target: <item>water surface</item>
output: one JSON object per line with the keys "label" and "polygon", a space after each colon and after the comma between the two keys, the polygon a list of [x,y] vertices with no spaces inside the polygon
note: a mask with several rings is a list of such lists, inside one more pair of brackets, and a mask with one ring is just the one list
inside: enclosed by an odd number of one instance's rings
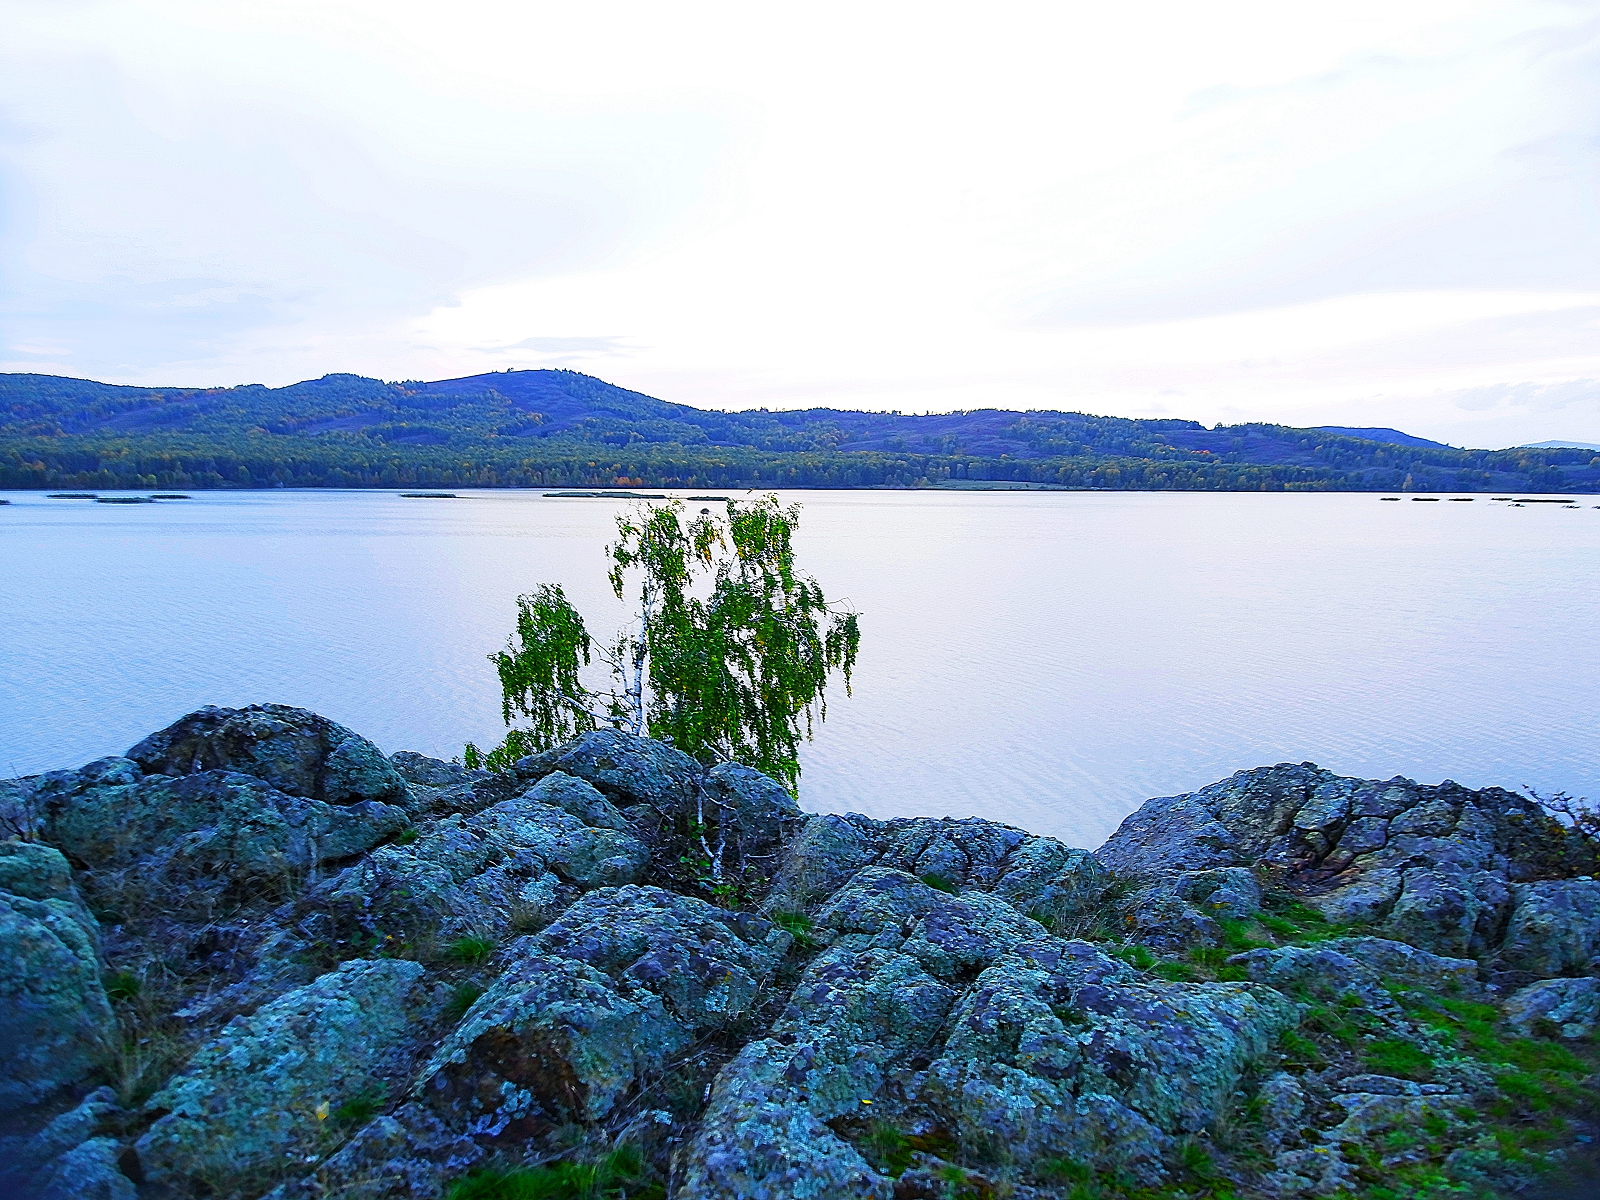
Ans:
{"label": "water surface", "polygon": [[[837,696],[804,759],[802,802],[810,809],[889,815],[975,813],[1095,846],[1144,798],[1194,789],[1246,766],[1308,760],[1342,773],[1568,791],[1600,798],[1595,732],[1600,726],[1600,508],[1492,503],[1383,503],[1374,495],[1075,493],[803,492],[802,562],[862,612],[863,644],[854,697]],[[315,708],[384,747],[452,757],[467,738],[490,744],[500,731],[497,680],[485,656],[505,641],[516,595],[543,581],[562,582],[597,632],[610,633],[624,616],[604,585],[602,555],[619,502],[484,491],[455,500],[404,499],[391,492],[196,492],[190,501],[119,507],[12,492],[0,513],[0,776],[57,768],[118,751],[197,706],[275,701]]]}

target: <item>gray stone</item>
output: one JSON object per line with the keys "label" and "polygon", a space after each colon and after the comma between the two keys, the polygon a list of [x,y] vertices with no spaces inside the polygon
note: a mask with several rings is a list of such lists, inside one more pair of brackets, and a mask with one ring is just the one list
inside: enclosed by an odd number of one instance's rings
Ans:
{"label": "gray stone", "polygon": [[[1496,788],[1472,791],[1448,781],[1431,788],[1401,778],[1384,782],[1342,778],[1308,763],[1244,771],[1192,794],[1151,800],[1128,818],[1096,855],[1112,871],[1146,881],[1223,868],[1266,869],[1334,921],[1363,923],[1381,934],[1443,955],[1495,959],[1512,913],[1519,884],[1535,897],[1585,870],[1581,847],[1563,827],[1531,801]],[[1550,939],[1535,933],[1537,899],[1524,936],[1514,922],[1506,956],[1549,963],[1552,955],[1538,948]]]}
{"label": "gray stone", "polygon": [[407,783],[421,785],[431,788],[441,788],[468,783],[487,776],[487,772],[470,770],[459,764],[431,758],[412,751],[400,751],[390,756],[390,762]]}
{"label": "gray stone", "polygon": [[609,730],[588,732],[560,747],[517,761],[514,772],[531,783],[555,771],[586,780],[621,807],[644,803],[662,813],[675,813],[693,800],[696,785],[704,769],[690,757],[664,743]]}
{"label": "gray stone", "polygon": [[226,770],[256,776],[286,794],[337,804],[373,801],[401,804],[406,800],[406,780],[372,743],[318,714],[285,705],[265,704],[237,710],[209,707],[194,712],[140,742],[126,754],[147,774],[178,776],[209,770]]}
{"label": "gray stone", "polygon": [[610,829],[631,835],[631,828],[626,819],[611,801],[589,783],[557,770],[546,776],[525,793],[527,799],[559,808],[589,826]]}
{"label": "gray stone", "polygon": [[[37,900],[0,891],[0,1113],[37,1103],[63,1087],[85,1078],[115,1041],[115,1021],[100,979],[96,921],[76,899],[53,897]],[[36,871],[12,871],[37,890],[46,890],[58,873],[47,864]],[[12,858],[38,866],[44,857],[30,853]]]}
{"label": "gray stone", "polygon": [[121,1170],[119,1164],[121,1147],[115,1139],[104,1137],[85,1141],[62,1155],[44,1168],[37,1186],[37,1200],[137,1200],[137,1189]]}
{"label": "gray stone", "polygon": [[393,1115],[379,1116],[355,1134],[348,1143],[304,1178],[275,1188],[264,1200],[324,1200],[335,1196],[343,1200],[438,1200],[448,1185],[482,1160],[486,1152],[469,1138],[447,1130],[435,1115],[416,1103],[405,1103]]}
{"label": "gray stone", "polygon": [[136,1144],[139,1161],[147,1177],[156,1182],[197,1181],[219,1191],[280,1176],[288,1164],[318,1159],[338,1143],[336,1110],[348,1101],[377,1098],[401,1089],[428,1006],[420,964],[399,960],[352,961],[230,1023],[147,1103],[147,1112],[162,1114]]}
{"label": "gray stone", "polygon": [[1495,966],[1502,971],[1525,971],[1539,978],[1588,972],[1600,964],[1600,881],[1579,879],[1527,883],[1515,887],[1515,905]]}
{"label": "gray stone", "polygon": [[1478,964],[1473,960],[1442,957],[1394,940],[1367,937],[1336,939],[1310,946],[1255,950],[1230,957],[1227,963],[1245,967],[1252,980],[1292,993],[1302,990],[1320,999],[1334,999],[1350,993],[1369,1004],[1387,1004],[1386,984],[1443,995],[1470,994],[1477,990]]}
{"label": "gray stone", "polygon": [[1506,1001],[1504,1008],[1507,1023],[1524,1036],[1531,1036],[1538,1032],[1541,1023],[1546,1022],[1558,1029],[1561,1037],[1575,1040],[1591,1036],[1600,1022],[1600,981],[1592,977],[1545,980],[1518,991]]}
{"label": "gray stone", "polygon": [[1222,919],[1247,920],[1261,909],[1261,889],[1253,874],[1244,868],[1231,867],[1199,871],[1189,871],[1156,879],[1116,906],[1121,917],[1117,931],[1129,940],[1161,949],[1178,949],[1198,945],[1219,945],[1223,939]]}
{"label": "gray stone", "polygon": [[790,936],[754,915],[734,913],[653,887],[627,887],[590,893],[539,934],[517,943],[510,968],[496,980],[440,1045],[422,1074],[416,1093],[453,1128],[493,1137],[525,1119],[599,1120],[636,1082],[703,1031],[744,1013],[790,944]]}
{"label": "gray stone", "polygon": [[58,850],[41,844],[15,841],[0,841],[0,891],[32,900],[62,899],[71,901],[77,898],[69,863]]}

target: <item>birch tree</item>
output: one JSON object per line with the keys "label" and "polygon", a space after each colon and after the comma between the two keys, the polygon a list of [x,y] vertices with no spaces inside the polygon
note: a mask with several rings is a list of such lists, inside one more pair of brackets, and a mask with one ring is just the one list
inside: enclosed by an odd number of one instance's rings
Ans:
{"label": "birch tree", "polygon": [[[636,508],[617,517],[617,540],[607,547],[608,579],[617,598],[634,602],[634,620],[608,642],[596,642],[559,585],[547,584],[519,598],[516,628],[504,650],[490,656],[500,677],[507,737],[487,754],[468,744],[466,764],[499,768],[591,729],[610,728],[667,741],[705,764],[734,760],[761,771],[796,789],[800,772],[798,746],[827,715],[827,686],[837,676],[848,691],[860,641],[857,613],[827,601],[818,581],[796,569],[793,541],[801,510],[770,495],[748,504],[728,501],[725,512],[688,515],[679,501]],[[599,660],[610,686],[585,685],[584,672]]]}

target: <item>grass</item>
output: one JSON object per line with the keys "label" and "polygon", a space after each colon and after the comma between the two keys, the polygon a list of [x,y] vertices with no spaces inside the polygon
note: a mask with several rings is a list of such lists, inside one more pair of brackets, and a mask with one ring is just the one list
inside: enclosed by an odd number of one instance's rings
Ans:
{"label": "grass", "polygon": [[125,1003],[138,999],[142,990],[142,980],[132,972],[126,971],[109,972],[103,980],[104,989],[109,1000],[115,1003]]}
{"label": "grass", "polygon": [[488,961],[495,949],[494,941],[486,937],[474,935],[468,935],[453,940],[447,948],[447,955],[451,960],[466,965],[480,965]]}
{"label": "grass", "polygon": [[957,894],[957,888],[953,882],[944,876],[937,873],[930,872],[919,877],[922,882],[933,889],[950,894]]}
{"label": "grass", "polygon": [[954,1158],[959,1151],[956,1142],[945,1130],[937,1129],[925,1134],[908,1134],[885,1122],[874,1122],[860,1140],[858,1146],[866,1159],[892,1178],[897,1178],[909,1168],[915,1155],[921,1153],[944,1159]]}
{"label": "grass", "polygon": [[784,910],[774,910],[767,915],[775,926],[791,934],[797,948],[804,950],[813,948],[820,944],[813,935],[813,922],[804,912]]}
{"label": "grass", "polygon": [[476,983],[466,982],[455,987],[443,1010],[445,1018],[453,1024],[459,1023],[471,1007],[483,993],[484,989]]}
{"label": "grass", "polygon": [[385,1089],[380,1085],[363,1089],[334,1108],[328,1118],[337,1125],[353,1129],[365,1125],[381,1112],[386,1099]]}
{"label": "grass", "polygon": [[451,1184],[444,1193],[444,1200],[664,1200],[665,1192],[659,1184],[647,1178],[642,1158],[637,1148],[622,1145],[594,1163],[561,1162],[525,1167],[477,1169]]}

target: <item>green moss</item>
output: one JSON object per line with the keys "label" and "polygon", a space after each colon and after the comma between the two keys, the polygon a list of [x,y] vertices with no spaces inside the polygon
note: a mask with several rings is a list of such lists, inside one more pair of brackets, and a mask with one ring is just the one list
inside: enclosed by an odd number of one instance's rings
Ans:
{"label": "green moss", "polygon": [[113,1003],[128,1002],[137,999],[142,989],[142,981],[133,972],[119,971],[105,975],[103,984],[106,995]]}
{"label": "green moss", "polygon": [[382,1110],[386,1097],[383,1087],[376,1087],[363,1090],[345,1100],[329,1114],[329,1119],[339,1126],[350,1128],[357,1128],[366,1124]]}
{"label": "green moss", "polygon": [[957,889],[954,883],[943,876],[936,873],[928,873],[920,876],[921,881],[928,886],[945,893],[956,894]]}

